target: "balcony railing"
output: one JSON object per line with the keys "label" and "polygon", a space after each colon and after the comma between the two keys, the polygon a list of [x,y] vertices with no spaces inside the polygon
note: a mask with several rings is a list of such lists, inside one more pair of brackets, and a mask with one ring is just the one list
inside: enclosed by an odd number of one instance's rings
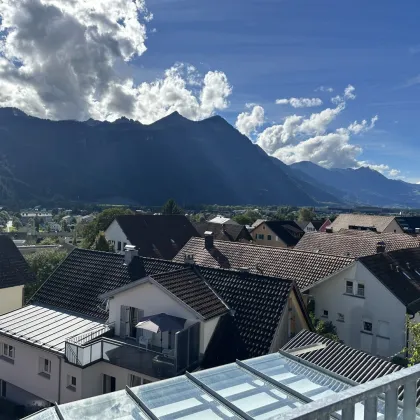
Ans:
{"label": "balcony railing", "polygon": [[[378,413],[382,413],[384,420],[414,420],[419,418],[420,412],[416,407],[417,389],[417,384],[420,379],[420,364],[385,376],[348,389],[324,398],[309,403],[301,406],[287,413],[281,415],[281,420],[326,420],[332,418],[337,418],[337,412],[340,412],[342,420],[352,420],[359,418],[355,414],[357,410],[356,405],[362,404],[364,416],[364,420],[370,420],[377,419]],[[402,403],[398,399],[398,388],[404,386],[404,397]]]}
{"label": "balcony railing", "polygon": [[199,346],[200,324],[197,323],[175,334],[175,346],[173,355],[145,348],[117,337],[108,337],[113,331],[112,325],[104,327],[67,339],[65,345],[65,352],[68,362],[83,367],[102,360],[121,367],[161,379],[169,378],[181,374],[188,368],[198,365],[199,359]]}

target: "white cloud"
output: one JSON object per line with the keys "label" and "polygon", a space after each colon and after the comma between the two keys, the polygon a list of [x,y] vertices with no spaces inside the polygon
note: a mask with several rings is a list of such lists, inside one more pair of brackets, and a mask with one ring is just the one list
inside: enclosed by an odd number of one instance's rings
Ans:
{"label": "white cloud", "polygon": [[371,119],[370,123],[369,124],[367,120],[363,120],[360,124],[356,121],[355,121],[347,127],[349,131],[354,134],[360,134],[364,132],[366,132],[374,128],[375,125],[378,120],[378,114]]}
{"label": "white cloud", "polygon": [[253,109],[249,112],[244,112],[238,115],[235,126],[241,133],[249,137],[256,132],[257,128],[263,125],[265,117],[264,116],[264,108],[258,105],[251,104],[247,104],[247,107]]}
{"label": "white cloud", "polygon": [[122,75],[119,70],[134,58],[142,55],[146,50],[146,24],[154,17],[148,11],[143,0],[21,0],[0,0],[0,31],[4,34],[0,46],[0,103],[4,106],[17,107],[32,115],[54,119],[86,119],[90,117],[111,120],[124,115],[148,124],[176,110],[188,118],[199,119],[212,115],[216,110],[227,108],[231,88],[224,73],[210,70],[203,78],[192,66],[176,65],[166,71],[162,77],[153,82],[136,85],[132,79]]}
{"label": "white cloud", "polygon": [[314,107],[321,106],[323,103],[321,99],[319,98],[292,98],[294,97],[287,99],[277,99],[275,103],[279,105],[286,105],[288,104],[295,108],[299,108]]}
{"label": "white cloud", "polygon": [[[378,120],[378,116],[374,116],[369,120],[355,121],[347,126],[333,129],[331,125],[345,109],[347,101],[356,99],[355,88],[350,84],[336,102],[336,108],[327,108],[317,113],[313,113],[308,116],[295,114],[286,117],[281,124],[276,124],[266,128],[257,135],[256,142],[269,154],[278,158],[288,164],[306,160],[327,167],[342,167],[340,168],[367,166],[375,166],[367,162],[363,162],[358,159],[363,150],[360,146],[352,142],[353,137],[372,130]],[[376,165],[376,169],[390,176],[396,176],[398,171],[385,165]]]}
{"label": "white cloud", "polygon": [[374,164],[370,163],[367,161],[358,161],[356,167],[368,167],[386,176],[392,177],[393,178],[399,175],[400,171],[399,170],[390,168],[389,165],[383,164]]}
{"label": "white cloud", "polygon": [[320,86],[319,87],[314,90],[316,91],[318,91],[331,93],[335,90],[332,87]]}

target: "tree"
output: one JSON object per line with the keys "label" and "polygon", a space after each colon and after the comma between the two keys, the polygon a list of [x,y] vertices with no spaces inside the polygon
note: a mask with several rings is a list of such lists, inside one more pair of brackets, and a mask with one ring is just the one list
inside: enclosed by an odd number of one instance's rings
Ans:
{"label": "tree", "polygon": [[93,250],[100,251],[109,252],[113,252],[113,249],[109,244],[105,237],[104,232],[100,232],[97,236],[97,237],[92,247]]}
{"label": "tree", "polygon": [[69,232],[70,230],[69,228],[66,220],[62,220],[61,223],[62,230],[65,232]]}
{"label": "tree", "polygon": [[45,280],[50,276],[60,263],[64,260],[68,253],[58,250],[47,250],[45,251],[38,252],[26,255],[25,258],[28,263],[31,270],[35,275],[37,280],[38,281],[25,285],[25,303],[35,293]]}
{"label": "tree", "polygon": [[408,362],[410,366],[420,363],[420,323],[416,323],[411,320],[407,317],[406,323],[407,327],[408,335],[409,339],[408,340],[408,347],[402,351],[407,352],[408,356]]}
{"label": "tree", "polygon": [[34,222],[34,226],[36,231],[39,232],[40,226],[40,218],[39,220],[38,216],[35,216]]}
{"label": "tree", "polygon": [[310,312],[310,317],[316,333],[330,339],[334,341],[340,342],[341,341],[338,336],[336,327],[333,325],[331,321],[325,321],[317,319],[314,315],[313,312]]}
{"label": "tree", "polygon": [[82,242],[81,247],[91,249],[99,233],[105,231],[117,216],[126,215],[132,215],[135,213],[128,208],[118,207],[114,207],[106,209],[96,216],[96,217],[92,222],[85,224],[81,230],[81,237],[83,238]]}
{"label": "tree", "polygon": [[162,214],[169,215],[181,215],[185,213],[177,204],[174,199],[169,199],[163,206],[161,212]]}
{"label": "tree", "polygon": [[41,240],[39,244],[42,245],[55,245],[59,243],[58,237],[47,237],[42,240]]}
{"label": "tree", "polygon": [[315,218],[315,212],[308,208],[302,208],[299,210],[298,219],[300,221],[309,221]]}
{"label": "tree", "polygon": [[260,216],[260,214],[254,211],[250,210],[246,212],[245,213],[234,216],[232,219],[238,223],[242,225],[252,225]]}
{"label": "tree", "polygon": [[12,224],[15,229],[18,229],[22,227],[23,225],[21,221],[18,217],[14,216],[12,218]]}

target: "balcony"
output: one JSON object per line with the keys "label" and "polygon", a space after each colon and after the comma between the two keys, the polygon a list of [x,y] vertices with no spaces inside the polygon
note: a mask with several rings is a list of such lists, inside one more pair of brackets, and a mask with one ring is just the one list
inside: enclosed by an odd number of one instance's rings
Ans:
{"label": "balcony", "polygon": [[133,340],[115,337],[113,326],[106,327],[66,340],[65,347],[65,354],[68,362],[82,367],[86,367],[94,363],[102,361],[156,378],[163,379],[174,377],[198,365],[199,361],[199,347],[200,323],[196,323],[175,334],[175,348],[171,350],[150,345],[146,347]]}

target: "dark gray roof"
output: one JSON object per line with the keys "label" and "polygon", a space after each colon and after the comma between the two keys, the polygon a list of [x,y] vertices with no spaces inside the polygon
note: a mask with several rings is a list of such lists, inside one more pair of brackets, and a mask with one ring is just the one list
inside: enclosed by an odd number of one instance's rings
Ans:
{"label": "dark gray roof", "polygon": [[413,314],[420,310],[420,248],[409,248],[363,257],[358,260],[406,306],[409,313]]}
{"label": "dark gray roof", "polygon": [[376,254],[378,242],[384,242],[386,251],[391,251],[399,249],[420,247],[420,239],[406,234],[390,233],[384,233],[380,234],[369,231],[362,231],[354,230],[352,231],[341,231],[337,233],[326,233],[316,232],[306,233],[298,243],[294,249],[313,252],[319,252],[332,255],[358,257]]}
{"label": "dark gray roof", "polygon": [[326,344],[325,348],[318,349],[296,356],[298,357],[360,384],[402,369],[402,367],[393,363],[359,350],[357,350],[307,330],[302,330],[281,349],[287,351],[310,345],[321,344]]}
{"label": "dark gray roof", "polygon": [[416,233],[416,229],[420,229],[420,217],[418,216],[399,216],[395,218],[395,219],[400,226],[403,231],[409,233],[413,234]]}
{"label": "dark gray roof", "polygon": [[35,275],[31,271],[26,261],[16,246],[11,238],[5,235],[0,235],[0,289],[24,285],[36,281]]}
{"label": "dark gray roof", "polygon": [[220,240],[231,241],[251,241],[252,238],[245,226],[237,224],[223,224],[207,222],[200,222],[198,223],[193,223],[195,228],[202,238],[206,230],[212,232],[214,239]]}
{"label": "dark gray roof", "polygon": [[148,215],[138,214],[136,215],[130,215],[118,216],[116,220],[132,245],[136,246],[141,256],[168,259],[172,259],[192,236],[200,236],[187,217],[180,215]]}
{"label": "dark gray roof", "polygon": [[239,269],[246,267],[253,273],[267,276],[293,280],[301,290],[306,289],[314,283],[333,274],[354,262],[353,258],[328,255],[290,249],[263,246],[252,244],[218,241],[214,241],[214,247],[210,249],[205,249],[204,238],[192,238],[173,260],[180,263],[184,261],[185,254],[193,254],[195,263],[201,266]]}
{"label": "dark gray roof", "polygon": [[[101,319],[107,319],[108,315],[99,295],[113,290],[149,275],[169,290],[176,291],[187,304],[194,305],[208,317],[214,311],[221,314],[221,307],[214,297],[206,294],[210,304],[206,307],[199,290],[203,290],[203,282],[189,294],[189,287],[179,283],[189,269],[192,274],[187,274],[198,283],[197,276],[201,277],[234,313],[233,326],[237,329],[240,343],[245,349],[245,355],[255,356],[265,354],[269,351],[280,317],[287,306],[287,299],[294,286],[292,281],[236,271],[193,266],[174,262],[143,257],[135,257],[130,265],[124,265],[124,255],[80,249],[75,249],[50,277],[32,299],[30,303],[46,305]],[[221,342],[217,347],[217,351],[222,352],[227,351],[225,343]],[[300,294],[295,290],[300,303]],[[166,273],[161,276],[157,273]],[[193,300],[198,296],[198,301]]]}
{"label": "dark gray roof", "polygon": [[220,316],[228,312],[228,308],[197,272],[190,266],[172,271],[152,275],[153,279],[199,314],[206,320],[218,316]]}
{"label": "dark gray roof", "polygon": [[292,246],[296,245],[300,238],[303,236],[304,232],[300,226],[294,221],[266,221],[265,223],[275,234],[277,236],[288,246]]}

